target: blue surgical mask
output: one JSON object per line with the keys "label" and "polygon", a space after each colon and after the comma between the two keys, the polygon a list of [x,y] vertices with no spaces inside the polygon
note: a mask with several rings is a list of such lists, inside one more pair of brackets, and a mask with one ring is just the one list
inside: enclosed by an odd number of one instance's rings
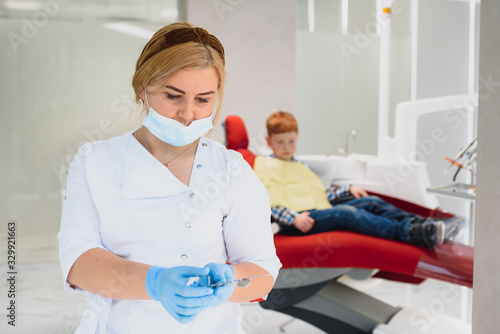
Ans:
{"label": "blue surgical mask", "polygon": [[173,119],[160,115],[151,107],[149,107],[149,113],[142,124],[154,135],[161,140],[169,144],[176,146],[182,146],[190,144],[205,134],[213,128],[212,119],[211,115],[205,118],[193,121],[190,125],[186,126]]}

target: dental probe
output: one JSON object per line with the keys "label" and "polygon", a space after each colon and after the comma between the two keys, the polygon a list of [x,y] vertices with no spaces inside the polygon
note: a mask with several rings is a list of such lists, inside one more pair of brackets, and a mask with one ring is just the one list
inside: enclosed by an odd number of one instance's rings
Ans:
{"label": "dental probe", "polygon": [[206,285],[205,287],[217,288],[218,287],[224,286],[229,284],[236,283],[240,288],[244,288],[248,286],[251,282],[251,279],[270,276],[272,275],[268,274],[264,274],[266,275],[250,276],[241,278],[228,281],[224,283],[215,283]]}

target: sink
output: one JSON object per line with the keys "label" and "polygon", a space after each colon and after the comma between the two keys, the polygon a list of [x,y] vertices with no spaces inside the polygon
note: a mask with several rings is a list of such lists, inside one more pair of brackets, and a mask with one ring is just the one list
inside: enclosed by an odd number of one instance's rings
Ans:
{"label": "sink", "polygon": [[300,155],[295,158],[302,161],[308,166],[322,179],[325,180],[330,181],[334,179],[347,179],[362,180],[366,179],[366,171],[367,161],[375,158],[375,156],[367,155],[352,154],[347,157],[339,156],[315,155]]}

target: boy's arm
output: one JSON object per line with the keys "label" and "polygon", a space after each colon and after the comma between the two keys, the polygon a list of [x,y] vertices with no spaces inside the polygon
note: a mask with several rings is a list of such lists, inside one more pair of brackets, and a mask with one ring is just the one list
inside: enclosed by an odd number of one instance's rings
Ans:
{"label": "boy's arm", "polygon": [[309,212],[306,211],[299,213],[281,206],[277,206],[272,208],[272,221],[277,222],[281,225],[293,225],[299,230],[304,233],[309,232],[313,228],[314,224],[314,219],[309,216]]}
{"label": "boy's arm", "polygon": [[326,190],[328,199],[331,204],[339,204],[340,202],[344,202],[351,199],[363,197],[368,196],[368,193],[364,189],[356,187],[352,185],[345,185],[339,186],[333,184]]}
{"label": "boy's arm", "polygon": [[294,219],[298,214],[298,213],[285,207],[281,206],[274,206],[271,211],[271,215],[272,221],[276,222],[281,225],[291,225]]}
{"label": "boy's arm", "polygon": [[343,199],[347,199],[352,196],[350,189],[351,185],[348,184],[344,185],[336,185],[332,184],[326,190],[327,197],[330,203],[335,204],[335,202],[342,201]]}

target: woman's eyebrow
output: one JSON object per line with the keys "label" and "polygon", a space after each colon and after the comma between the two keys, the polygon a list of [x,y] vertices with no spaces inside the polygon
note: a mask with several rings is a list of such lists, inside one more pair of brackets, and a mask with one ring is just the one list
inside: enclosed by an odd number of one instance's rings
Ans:
{"label": "woman's eyebrow", "polygon": [[[166,85],[165,88],[168,88],[178,92],[182,94],[186,94],[185,93],[184,91],[180,89],[170,85]],[[210,95],[216,93],[213,91],[209,91],[207,92],[196,94],[197,95]]]}
{"label": "woman's eyebrow", "polygon": [[207,92],[196,94],[199,95],[210,95],[216,93],[213,91],[209,91]]}
{"label": "woman's eyebrow", "polygon": [[186,93],[182,90],[170,85],[166,85],[165,88],[168,88],[183,94],[184,94]]}

